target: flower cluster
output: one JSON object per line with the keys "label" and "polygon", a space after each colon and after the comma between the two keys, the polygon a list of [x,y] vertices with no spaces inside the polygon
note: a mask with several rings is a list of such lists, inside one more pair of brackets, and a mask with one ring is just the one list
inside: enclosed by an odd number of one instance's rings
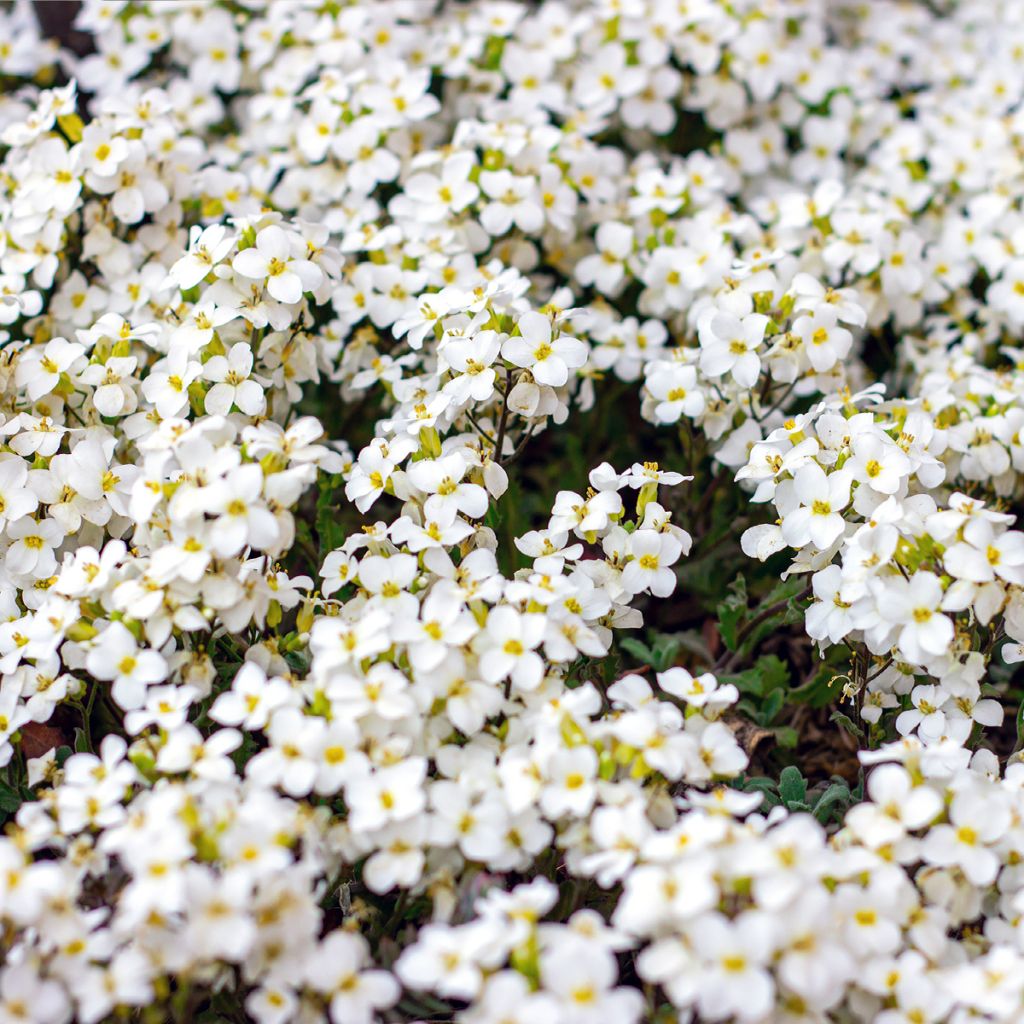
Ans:
{"label": "flower cluster", "polygon": [[1003,720],[999,703],[981,696],[981,684],[993,646],[1007,635],[1016,642],[1003,650],[1008,661],[1018,660],[1022,631],[1021,585],[1024,581],[1024,533],[1007,528],[1015,517],[986,508],[985,502],[955,491],[940,507],[930,490],[945,477],[942,436],[919,410],[877,402],[877,392],[821,404],[775,429],[751,448],[749,460],[736,478],[757,483],[753,501],[772,501],[779,515],[776,523],[752,527],[741,538],[746,553],[763,560],[786,546],[799,550],[789,571],[810,572],[814,599],[806,614],[806,632],[824,646],[854,639],[878,662],[866,686],[861,714],[872,723],[909,693],[913,706],[897,716],[896,727],[904,736],[917,729],[922,738],[968,740],[974,721],[993,727]]}
{"label": "flower cluster", "polygon": [[[1013,0],[936,3],[718,0],[438,0],[85,1],[74,24],[91,42],[83,57],[43,40],[29,2],[0,8],[0,815],[0,1019],[55,1024],[113,1019],[578,1024],[649,1022],[1012,1024],[1024,1015],[1024,772],[1002,722],[1024,698],[1011,666],[1024,661],[1024,535],[1015,527],[1024,491],[1024,84],[1024,16]],[[832,772],[821,723],[838,722],[855,751]]]}

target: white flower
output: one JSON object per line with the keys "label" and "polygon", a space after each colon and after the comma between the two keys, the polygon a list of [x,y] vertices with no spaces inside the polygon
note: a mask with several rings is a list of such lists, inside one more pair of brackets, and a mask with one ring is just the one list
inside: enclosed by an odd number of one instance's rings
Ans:
{"label": "white flower", "polygon": [[287,793],[298,798],[311,792],[318,773],[317,759],[322,742],[325,725],[322,719],[305,715],[296,707],[284,706],[274,711],[266,731],[271,745],[251,759],[246,766],[246,772],[252,778],[263,785],[278,785]]}
{"label": "white flower", "polygon": [[464,457],[456,453],[436,459],[419,461],[411,464],[407,472],[409,480],[415,487],[429,495],[424,504],[424,510],[428,516],[442,519],[454,512],[460,512],[470,518],[481,518],[488,508],[488,495],[482,486],[462,481],[469,468]]}
{"label": "white flower", "polygon": [[892,577],[877,585],[876,598],[880,614],[885,622],[898,629],[897,641],[902,652],[908,660],[919,664],[930,656],[945,654],[952,642],[954,633],[953,624],[949,617],[942,613],[943,589],[938,577],[927,571],[919,571],[906,581],[901,577]]}
{"label": "white flower", "polygon": [[729,372],[738,385],[745,388],[752,388],[759,376],[761,365],[757,352],[763,340],[769,318],[761,314],[752,313],[741,319],[728,313],[717,313],[700,332],[700,369],[710,376],[717,377]]}
{"label": "white flower", "polygon": [[245,956],[257,935],[256,925],[251,914],[251,884],[244,874],[219,876],[207,867],[193,864],[186,869],[186,882],[188,917],[186,932],[189,941],[200,955],[237,960]]}
{"label": "white flower", "polygon": [[38,505],[37,496],[27,487],[28,469],[24,460],[15,456],[0,456],[0,528],[34,512]]}
{"label": "white flower", "polygon": [[682,554],[682,546],[678,540],[669,534],[664,534],[653,530],[639,529],[629,537],[628,547],[630,558],[622,573],[622,584],[630,594],[638,594],[646,591],[660,597],[667,597],[675,589],[676,577],[671,567]]}
{"label": "white flower", "polygon": [[156,651],[140,649],[133,634],[120,622],[112,622],[102,633],[89,652],[85,663],[88,671],[99,680],[112,682],[112,695],[119,705],[126,710],[141,708],[145,703],[147,687],[164,680],[168,674],[168,667],[163,657]]}
{"label": "white flower", "polygon": [[257,381],[251,377],[254,360],[252,349],[244,342],[238,342],[231,347],[227,356],[217,355],[210,358],[202,367],[203,377],[214,384],[204,397],[205,412],[215,415],[227,415],[234,405],[246,415],[256,415],[264,410],[265,398],[263,389]]}
{"label": "white flower", "polygon": [[515,686],[524,690],[532,690],[539,684],[544,670],[543,663],[536,650],[542,640],[545,627],[544,616],[536,614],[521,614],[511,607],[502,605],[491,610],[487,617],[485,629],[479,636],[480,656],[480,672],[486,682],[497,683],[510,677]]}
{"label": "white flower", "polygon": [[68,1020],[72,1011],[68,997],[62,985],[51,979],[44,979],[33,965],[27,963],[15,964],[6,965],[0,974],[0,1013],[12,1020],[18,1017],[40,1024],[44,1021],[62,1022]]}
{"label": "white flower", "polygon": [[502,970],[490,975],[485,982],[483,992],[475,999],[471,1020],[476,1024],[496,1024],[499,1020],[505,1024],[557,1024],[559,1008],[547,993],[532,992],[528,981],[518,971]]}
{"label": "white flower", "polygon": [[782,538],[792,547],[801,547],[812,542],[820,551],[829,548],[843,533],[845,525],[842,513],[850,501],[850,477],[842,470],[827,475],[817,463],[811,462],[796,470],[793,480],[794,497],[799,504],[786,514],[782,522]]}
{"label": "white flower", "polygon": [[553,506],[549,526],[550,530],[561,531],[574,530],[579,536],[604,531],[611,521],[619,517],[623,511],[622,499],[615,490],[605,490],[592,495],[588,500],[573,491],[559,491]]}
{"label": "white flower", "polygon": [[210,718],[224,725],[240,725],[250,732],[264,728],[275,710],[283,707],[292,701],[292,688],[282,679],[266,679],[266,673],[254,662],[246,662],[231,681],[231,688],[218,696],[210,710]]}
{"label": "white flower", "polygon": [[449,591],[436,587],[422,604],[418,621],[407,620],[396,622],[395,637],[408,645],[409,661],[417,672],[429,672],[437,668],[446,657],[450,646],[460,646],[468,642],[477,632],[475,620],[464,608],[462,601]]}
{"label": "white flower", "polygon": [[478,197],[480,191],[478,186],[468,178],[475,164],[470,153],[455,153],[443,162],[439,174],[421,172],[413,175],[405,182],[405,192],[417,205],[417,215],[424,220],[432,222],[441,220],[453,213],[463,210]]}
{"label": "white flower", "polygon": [[937,818],[943,809],[942,799],[936,791],[927,785],[915,785],[905,769],[898,765],[882,765],[870,773],[867,780],[867,790],[870,800],[851,809],[847,816],[847,824],[871,846],[876,847],[894,843],[903,838],[907,831],[921,828]]}
{"label": "white flower", "polygon": [[866,432],[857,434],[851,441],[852,454],[845,467],[861,482],[880,494],[891,495],[898,491],[903,480],[911,471],[911,462],[898,446],[889,442],[884,435]]}
{"label": "white flower", "polygon": [[189,386],[200,377],[202,370],[201,364],[189,358],[188,351],[182,347],[173,349],[167,357],[161,370],[155,370],[143,381],[142,392],[146,399],[152,403],[161,417],[166,418],[177,416],[187,409],[189,404]]}
{"label": "white flower", "polygon": [[215,553],[224,556],[236,555],[245,545],[265,550],[273,548],[279,538],[280,530],[277,520],[260,500],[264,482],[263,470],[258,464],[246,464],[232,470],[220,480],[210,484],[205,493],[205,510],[217,518],[211,533],[210,549]]}
{"label": "white flower", "polygon": [[388,614],[381,609],[361,616],[353,623],[336,617],[321,617],[316,620],[310,634],[310,650],[326,671],[361,661],[385,650],[391,645],[386,631],[390,620]]}
{"label": "white flower", "polygon": [[136,357],[111,357],[104,363],[92,363],[83,370],[79,376],[80,381],[94,388],[92,399],[96,409],[103,417],[113,417],[129,414],[135,410],[137,402],[134,386],[134,374],[137,364]]}
{"label": "white flower", "polygon": [[444,391],[452,396],[456,402],[463,403],[471,399],[480,403],[486,402],[494,393],[497,373],[493,366],[501,348],[501,337],[495,331],[482,331],[470,338],[453,337],[446,341],[443,348],[444,359],[456,374],[444,387]]}
{"label": "white flower", "polygon": [[345,797],[350,813],[351,828],[361,831],[368,831],[390,823],[409,819],[420,812],[425,804],[425,795],[422,786],[427,766],[422,758],[410,758],[395,765],[378,769],[368,776],[358,778],[348,783],[345,788]]}
{"label": "white flower", "polygon": [[441,924],[427,925],[419,932],[416,943],[404,950],[395,965],[395,972],[407,987],[432,990],[443,996],[468,999],[476,995],[482,985],[482,971],[473,956],[480,942],[474,942],[473,934],[460,933]]}
{"label": "white flower", "polygon": [[480,213],[480,223],[491,236],[503,235],[514,225],[524,232],[531,233],[540,229],[543,224],[544,216],[536,181],[529,175],[515,175],[507,169],[493,171],[481,171],[479,178],[480,187],[489,200]]}
{"label": "white flower", "polygon": [[24,387],[30,400],[35,401],[51,392],[57,385],[62,374],[74,372],[74,368],[85,352],[85,347],[77,342],[71,342],[61,337],[53,337],[42,349],[33,348],[26,351],[18,361],[16,372],[16,381],[19,387]]}
{"label": "white flower", "polygon": [[187,723],[171,731],[164,746],[158,751],[156,764],[159,771],[172,773],[187,771],[194,777],[225,783],[234,778],[235,768],[230,756],[242,743],[242,735],[234,729],[220,729],[205,739],[195,727]]}
{"label": "white flower", "polygon": [[97,123],[88,125],[82,136],[80,161],[82,167],[99,177],[108,177],[116,173],[119,164],[127,158],[129,152],[128,141],[121,137],[113,135],[111,131]]}
{"label": "white flower", "polygon": [[826,304],[817,307],[807,315],[797,318],[792,327],[793,332],[803,343],[808,360],[815,371],[824,372],[830,369],[838,362],[846,358],[852,345],[852,334],[838,325],[838,313],[832,305]]}
{"label": "white flower", "polygon": [[999,578],[1018,584],[1024,583],[1024,534],[1017,531],[1008,531],[997,536],[985,520],[976,520],[965,527],[963,531],[964,540],[953,543],[943,553],[942,560],[947,572],[956,578],[978,583],[985,583]]}
{"label": "white flower", "polygon": [[755,1021],[764,1017],[768,1012],[774,996],[774,986],[765,966],[771,954],[773,926],[769,916],[748,911],[733,923],[718,913],[705,915],[695,925],[701,936],[699,951],[703,981],[699,989],[698,1010],[712,1020],[731,1016],[740,1021]]}
{"label": "white flower", "polygon": [[541,808],[548,817],[555,818],[568,814],[579,817],[587,813],[593,804],[596,795],[595,780],[598,762],[597,757],[592,748],[585,746],[558,752],[552,757],[547,768],[548,782],[540,794]]}
{"label": "white flower", "polygon": [[284,303],[296,303],[301,300],[303,292],[316,290],[323,277],[321,270],[305,257],[305,249],[300,240],[286,233],[281,227],[272,224],[257,232],[255,245],[240,251],[232,260],[232,269],[245,277],[258,281],[265,280],[267,289],[273,298]]}
{"label": "white flower", "polygon": [[223,225],[214,224],[204,228],[196,226],[191,229],[188,252],[173,264],[169,275],[182,290],[188,290],[199,284],[210,272],[214,267],[223,261],[234,246],[236,239]]}
{"label": "white flower", "polygon": [[537,383],[559,388],[566,383],[571,369],[579,369],[587,360],[587,347],[577,339],[561,334],[553,338],[550,318],[538,313],[530,312],[522,315],[517,323],[520,334],[506,340],[502,347],[502,355],[515,365],[529,369]]}
{"label": "white flower", "polygon": [[393,1005],[399,999],[400,989],[395,978],[387,971],[366,969],[369,953],[365,940],[359,935],[336,930],[327,935],[308,959],[304,967],[306,979],[311,988],[328,996],[331,1024],[368,1024],[377,1019],[379,1012]]}
{"label": "white flower", "polygon": [[194,305],[189,311],[188,315],[174,330],[172,336],[172,346],[168,358],[172,359],[180,349],[184,349],[186,354],[195,355],[213,339],[215,329],[229,323],[239,315],[239,310],[229,305],[219,306],[212,301],[204,300]]}
{"label": "white flower", "polygon": [[934,826],[921,843],[921,854],[926,862],[942,866],[954,865],[960,868],[971,883],[978,886],[988,886],[994,881],[999,868],[999,859],[990,846],[1002,837],[1009,825],[1009,818],[1006,807],[997,799],[980,799],[978,794],[966,790],[955,795],[949,810],[949,824]]}
{"label": "white flower", "polygon": [[863,588],[852,586],[844,580],[842,569],[836,565],[831,565],[813,575],[812,582],[815,601],[807,610],[805,620],[808,635],[814,639],[838,643],[855,627],[855,616],[852,610],[853,601],[845,598],[850,598],[862,596]]}
{"label": "white flower", "polygon": [[656,462],[635,462],[627,473],[623,474],[623,482],[633,489],[638,489],[650,485],[674,486],[682,482],[692,480],[693,476],[685,476],[677,472],[668,470],[662,470]]}
{"label": "white flower", "polygon": [[658,362],[650,365],[646,381],[646,388],[657,403],[653,413],[659,423],[674,423],[683,415],[692,418],[699,417],[704,410],[706,402],[704,392],[698,385],[696,367],[689,365]]}
{"label": "white flower", "polygon": [[12,542],[5,554],[5,564],[9,572],[38,579],[52,576],[57,566],[54,550],[64,539],[65,533],[57,520],[49,518],[38,520],[26,515],[6,525],[7,538]]}
{"label": "white flower", "polygon": [[695,677],[686,669],[681,667],[674,667],[656,675],[658,686],[666,692],[683,700],[689,705],[699,708],[713,709],[726,707],[738,699],[738,691],[733,684],[720,685],[714,675],[707,672]]}
{"label": "white flower", "polygon": [[579,261],[575,269],[576,275],[582,285],[593,285],[601,292],[608,295],[614,295],[619,291],[624,278],[626,261],[633,251],[633,232],[629,225],[620,222],[608,221],[599,226],[596,235],[596,241],[598,252]]}
{"label": "white flower", "polygon": [[617,966],[613,953],[589,943],[569,940],[542,954],[541,975],[545,989],[557,999],[557,1019],[568,1024],[581,1024],[603,1020],[615,1020],[630,1024],[639,1020],[643,1011],[643,997],[637,989],[624,987],[616,988]]}

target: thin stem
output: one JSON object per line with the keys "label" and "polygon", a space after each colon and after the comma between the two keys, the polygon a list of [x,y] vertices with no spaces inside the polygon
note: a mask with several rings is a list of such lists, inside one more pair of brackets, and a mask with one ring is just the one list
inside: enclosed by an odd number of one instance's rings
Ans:
{"label": "thin stem", "polygon": [[884,673],[893,663],[893,658],[889,657],[885,661],[876,671],[864,679],[864,685],[866,685]]}
{"label": "thin stem", "polygon": [[83,729],[87,745],[89,750],[93,750],[90,719],[100,683],[94,680],[90,688],[88,699],[82,710],[83,718]]}
{"label": "thin stem", "polygon": [[529,441],[535,436],[536,430],[536,426],[532,425],[521,439],[513,452],[504,463],[502,463],[503,468],[512,465],[522,455],[526,448]]}
{"label": "thin stem", "polygon": [[762,412],[760,416],[754,416],[755,420],[760,424],[781,407],[788,398],[794,389],[797,382],[793,381],[767,411]]}
{"label": "thin stem", "polygon": [[508,400],[512,388],[511,371],[506,368],[506,380],[496,442],[495,443],[495,460],[499,465],[503,465],[502,455],[509,414]]}
{"label": "thin stem", "polygon": [[738,631],[736,639],[736,649],[720,657],[711,669],[712,673],[722,670],[729,670],[739,660],[740,650],[744,642],[758,626],[773,616],[786,609],[791,601],[801,601],[811,594],[813,588],[809,585],[797,595],[785,598],[764,609]]}
{"label": "thin stem", "polygon": [[721,472],[713,477],[710,483],[706,489],[693,515],[693,524],[695,525],[703,520],[703,517],[720,485],[728,476],[728,472]]}
{"label": "thin stem", "polygon": [[474,416],[467,409],[462,414],[468,419],[471,424],[484,439],[493,446],[496,444],[495,438],[489,433],[479,424]]}

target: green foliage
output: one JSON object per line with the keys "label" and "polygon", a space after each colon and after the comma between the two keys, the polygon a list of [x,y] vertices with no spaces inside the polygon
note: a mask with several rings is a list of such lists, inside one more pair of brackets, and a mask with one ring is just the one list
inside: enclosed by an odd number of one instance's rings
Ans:
{"label": "green foliage", "polygon": [[730,585],[728,596],[717,605],[719,633],[725,646],[731,651],[736,651],[738,638],[738,625],[747,612],[748,598],[745,579],[741,573]]}
{"label": "green foliage", "polygon": [[24,797],[15,789],[6,782],[0,782],[0,810],[5,816],[14,814],[23,801]]}
{"label": "green foliage", "polygon": [[789,668],[776,654],[761,656],[752,667],[735,674],[720,676],[721,682],[734,684],[741,693],[762,697],[788,684],[789,680]]}
{"label": "green foliage", "polygon": [[788,811],[810,813],[823,825],[840,823],[846,810],[863,797],[863,785],[861,781],[852,790],[846,780],[837,775],[812,787],[796,765],[790,765],[782,769],[777,780],[766,777],[749,777],[736,784],[742,791],[762,793],[763,800],[762,809],[766,811],[777,806],[784,806]]}
{"label": "green foliage", "polygon": [[[342,477],[320,473],[321,478],[316,500],[316,528],[319,545],[319,554],[321,562],[326,555],[341,545],[347,534],[343,519],[337,514],[341,498],[340,490],[343,485]],[[308,528],[308,523],[300,522],[298,526]]]}
{"label": "green foliage", "polygon": [[832,712],[829,720],[836,723],[846,731],[859,740],[865,739],[865,731],[858,725],[846,714],[838,710]]}
{"label": "green foliage", "polygon": [[681,645],[680,639],[675,637],[653,634],[648,644],[635,638],[626,638],[620,641],[620,647],[634,658],[641,664],[650,666],[657,672],[663,672],[673,665]]}

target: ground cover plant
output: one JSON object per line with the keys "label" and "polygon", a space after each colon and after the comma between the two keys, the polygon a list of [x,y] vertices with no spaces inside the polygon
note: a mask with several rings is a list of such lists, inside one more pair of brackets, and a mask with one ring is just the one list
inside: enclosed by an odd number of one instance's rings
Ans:
{"label": "ground cover plant", "polygon": [[455,1021],[471,1024],[854,1024],[956,1024],[1024,1021],[1024,539],[1017,524],[1024,507],[1024,6],[1017,0],[734,0],[207,0],[85,0],[75,18],[75,51],[45,39],[30,3],[0,7],[0,1024],[120,1021],[278,1024]]}

